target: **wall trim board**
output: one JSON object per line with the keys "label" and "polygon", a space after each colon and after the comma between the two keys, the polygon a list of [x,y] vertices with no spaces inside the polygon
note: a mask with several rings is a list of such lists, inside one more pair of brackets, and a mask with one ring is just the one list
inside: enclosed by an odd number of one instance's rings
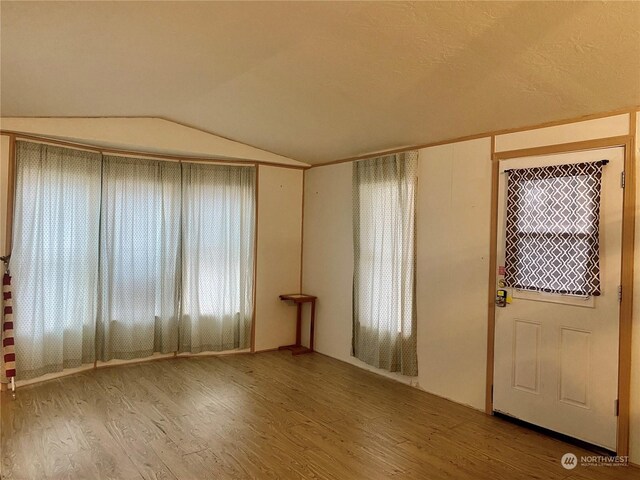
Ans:
{"label": "wall trim board", "polygon": [[622,146],[626,146],[631,135],[620,135],[622,136],[606,137],[597,139],[558,144],[514,150],[495,152],[499,160],[535,156],[547,155],[572,151],[579,151],[592,150],[611,147]]}
{"label": "wall trim board", "polygon": [[508,151],[566,143],[610,137],[628,134],[629,113],[622,114],[541,128],[510,133],[496,136],[496,152]]}
{"label": "wall trim board", "polygon": [[[425,389],[421,386],[417,380],[417,377],[405,377],[401,375],[396,375],[392,372],[380,370],[362,363],[351,362],[347,360],[335,357],[318,351],[314,351],[313,355],[320,355],[372,374],[394,382],[399,383],[408,387],[415,389],[424,394],[433,396],[459,406],[465,407],[474,412],[480,413],[483,411],[469,404],[460,402],[453,399]],[[272,351],[274,350],[262,350],[256,353],[263,353]]]}
{"label": "wall trim board", "polygon": [[[490,271],[488,316],[488,337],[486,407],[486,414],[493,414],[493,401],[492,396],[493,382],[495,324],[495,308],[494,299],[496,284],[497,220],[498,206],[498,167],[501,160],[531,156],[572,152],[614,147],[624,147],[626,186],[623,193],[622,247],[621,256],[621,282],[623,293],[619,311],[619,375],[618,390],[619,410],[617,434],[617,455],[629,455],[629,435],[632,331],[634,254],[635,218],[635,163],[634,158],[635,128],[625,136],[613,137],[502,152],[493,152],[492,156],[493,166],[492,191]],[[635,127],[635,115],[630,115],[630,127]]]}
{"label": "wall trim board", "polygon": [[184,155],[173,155],[134,150],[128,150],[103,147],[85,143],[74,142],[47,137],[8,130],[0,130],[0,135],[6,135],[13,136],[19,140],[25,140],[83,150],[86,150],[109,155],[130,156],[152,160],[160,160],[211,163],[216,163],[236,165],[246,165],[248,166],[257,164],[276,167],[303,170],[311,168],[307,166],[282,164],[280,163],[255,160],[240,160],[214,156],[208,157],[203,157]]}
{"label": "wall trim board", "polygon": [[626,114],[633,116],[636,112],[640,111],[640,106],[629,107],[610,111],[553,121],[521,127],[512,128],[489,131],[422,144],[402,147],[364,154],[355,156],[311,165],[309,168],[314,168],[365,159],[413,150],[416,150],[465,141],[488,137],[493,137],[506,134],[534,130],[556,126],[575,123]]}
{"label": "wall trim board", "polygon": [[371,366],[360,360],[356,357],[352,355],[349,358],[355,361],[351,361],[336,357],[314,350],[310,355],[320,355],[343,363],[358,369],[362,371],[370,373],[388,380],[402,384],[420,391],[426,394],[435,396],[467,407],[473,409],[471,406],[457,402],[442,396],[430,392],[420,387],[417,376],[411,377],[403,375],[398,372],[391,372]]}
{"label": "wall trim board", "polygon": [[486,385],[485,413],[493,416],[493,389],[494,367],[495,331],[495,294],[497,253],[496,249],[497,245],[497,221],[498,199],[499,171],[499,163],[495,158],[495,134],[491,138],[491,154],[492,164],[491,181],[490,220],[490,241],[489,264],[488,319],[487,342]]}
{"label": "wall trim board", "polygon": [[259,199],[259,179],[260,165],[256,163],[255,184],[255,189],[254,193],[255,197],[254,228],[253,270],[253,283],[252,300],[253,304],[252,313],[252,319],[250,337],[250,349],[251,353],[255,353],[256,313],[257,283],[257,263],[258,241],[258,231]]}
{"label": "wall trim board", "polygon": [[[48,381],[73,375],[80,373],[108,368],[114,368],[122,366],[141,364],[157,361],[170,360],[185,360],[193,358],[212,357],[221,357],[233,355],[244,355],[253,353],[246,349],[241,349],[219,352],[203,352],[195,354],[187,353],[181,353],[176,355],[176,352],[165,354],[161,354],[157,353],[149,357],[140,359],[124,360],[114,359],[108,362],[95,362],[92,364],[85,364],[79,367],[76,367],[30,379],[16,381],[16,389],[29,385],[37,384]],[[8,391],[8,385],[6,382],[0,385],[0,391]]]}
{"label": "wall trim board", "polygon": [[305,202],[305,187],[306,171],[303,171],[302,176],[302,182],[301,215],[301,224],[300,247],[300,264],[299,287],[299,293],[302,293],[303,289],[303,272],[304,250],[304,234],[305,208],[304,210]]}
{"label": "wall trim board", "polygon": [[13,219],[13,214],[15,198],[16,154],[16,150],[15,145],[16,139],[15,135],[9,135],[9,159],[8,172],[6,217],[6,226],[5,235],[6,233],[5,250],[4,255],[8,255],[11,253],[12,241]]}
{"label": "wall trim board", "polygon": [[629,133],[628,140],[625,146],[625,186],[623,196],[622,251],[621,276],[622,296],[620,304],[619,341],[619,385],[618,398],[619,404],[618,427],[618,440],[617,445],[621,455],[629,455],[630,430],[631,388],[632,342],[633,307],[635,230],[636,208],[636,164],[635,160],[636,128],[636,114],[631,114],[629,120]]}

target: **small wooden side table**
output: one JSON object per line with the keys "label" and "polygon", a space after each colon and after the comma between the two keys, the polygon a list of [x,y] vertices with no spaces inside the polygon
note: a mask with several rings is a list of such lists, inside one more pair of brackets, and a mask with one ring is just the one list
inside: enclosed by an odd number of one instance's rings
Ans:
{"label": "small wooden side table", "polygon": [[[315,304],[317,297],[305,294],[288,294],[279,296],[280,300],[292,302],[297,306],[296,340],[296,344],[279,347],[279,350],[291,350],[293,355],[296,355],[313,352],[314,342]],[[305,347],[301,343],[302,313],[302,308],[304,303],[311,303],[310,332],[310,336],[309,347]]]}

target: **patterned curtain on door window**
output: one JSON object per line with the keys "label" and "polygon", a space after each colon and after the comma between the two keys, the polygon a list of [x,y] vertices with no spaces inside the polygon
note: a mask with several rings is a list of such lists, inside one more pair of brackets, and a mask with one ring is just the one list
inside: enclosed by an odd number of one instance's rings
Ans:
{"label": "patterned curtain on door window", "polygon": [[597,162],[508,170],[506,219],[505,282],[507,286],[520,289],[561,294],[600,296],[599,239],[600,202],[602,168],[606,161]]}
{"label": "patterned curtain on door window", "polygon": [[415,284],[415,203],[417,152],[409,152],[356,162],[353,167],[354,237],[353,326],[353,352],[356,357],[370,365],[394,372],[398,371],[405,375],[417,376]]}
{"label": "patterned curtain on door window", "polygon": [[255,202],[255,168],[247,167],[183,163],[182,240],[183,247],[182,276],[183,300],[179,352],[221,351],[249,347],[253,305],[253,277]]}
{"label": "patterned curtain on door window", "polygon": [[14,286],[14,315],[17,379],[27,379],[93,362],[95,353],[94,347],[98,267],[101,161],[100,154],[19,141],[16,144],[16,183],[12,258],[11,263]]}
{"label": "patterned curtain on door window", "polygon": [[180,263],[181,170],[180,163],[105,156],[103,162],[102,204],[100,250],[99,302],[96,349],[100,360],[144,358],[156,352],[167,353],[176,351],[178,346]]}

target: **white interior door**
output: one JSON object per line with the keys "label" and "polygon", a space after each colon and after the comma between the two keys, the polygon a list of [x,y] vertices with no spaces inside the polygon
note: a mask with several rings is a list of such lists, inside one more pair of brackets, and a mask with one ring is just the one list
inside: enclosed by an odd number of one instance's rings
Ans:
{"label": "white interior door", "polygon": [[500,162],[497,270],[496,289],[503,278],[500,267],[505,265],[506,187],[508,176],[503,170],[596,161],[606,159],[610,162],[603,167],[600,210],[600,270],[601,292],[599,296],[583,297],[506,289],[511,303],[496,309],[494,380],[493,400],[494,410],[566,435],[616,451],[619,326],[619,294],[621,263],[622,190],[619,178],[624,167],[624,148],[610,148],[598,150],[504,160]]}

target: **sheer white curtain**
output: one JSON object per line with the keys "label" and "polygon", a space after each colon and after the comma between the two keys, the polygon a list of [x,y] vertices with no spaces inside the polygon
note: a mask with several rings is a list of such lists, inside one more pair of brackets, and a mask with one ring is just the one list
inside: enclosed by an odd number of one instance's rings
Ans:
{"label": "sheer white curtain", "polygon": [[16,366],[19,379],[27,379],[94,361],[94,344],[97,290],[101,165],[99,154],[19,141],[16,144],[17,166],[12,256],[11,264],[14,284],[14,306]]}
{"label": "sheer white curtain", "polygon": [[415,201],[417,152],[408,152],[355,162],[353,169],[354,218],[354,261],[353,316],[353,352],[356,357],[373,366],[408,375],[417,375],[415,285]]}
{"label": "sheer white curtain", "polygon": [[118,157],[21,141],[17,143],[17,170],[12,261],[17,378],[26,379],[99,360],[145,358],[153,353],[218,351],[249,347],[253,307],[253,272],[255,212],[255,168],[204,164],[184,164]]}
{"label": "sheer white curtain", "polygon": [[183,163],[182,192],[183,197],[182,224],[183,257],[182,266],[182,314],[180,326],[180,352],[217,351],[249,347],[253,306],[252,301],[255,210],[255,168],[247,167]]}
{"label": "sheer white curtain", "polygon": [[105,156],[103,162],[102,205],[100,245],[99,303],[97,333],[97,350],[99,360],[143,358],[155,352],[169,353],[178,349],[180,255],[181,175],[180,163],[164,162]]}

